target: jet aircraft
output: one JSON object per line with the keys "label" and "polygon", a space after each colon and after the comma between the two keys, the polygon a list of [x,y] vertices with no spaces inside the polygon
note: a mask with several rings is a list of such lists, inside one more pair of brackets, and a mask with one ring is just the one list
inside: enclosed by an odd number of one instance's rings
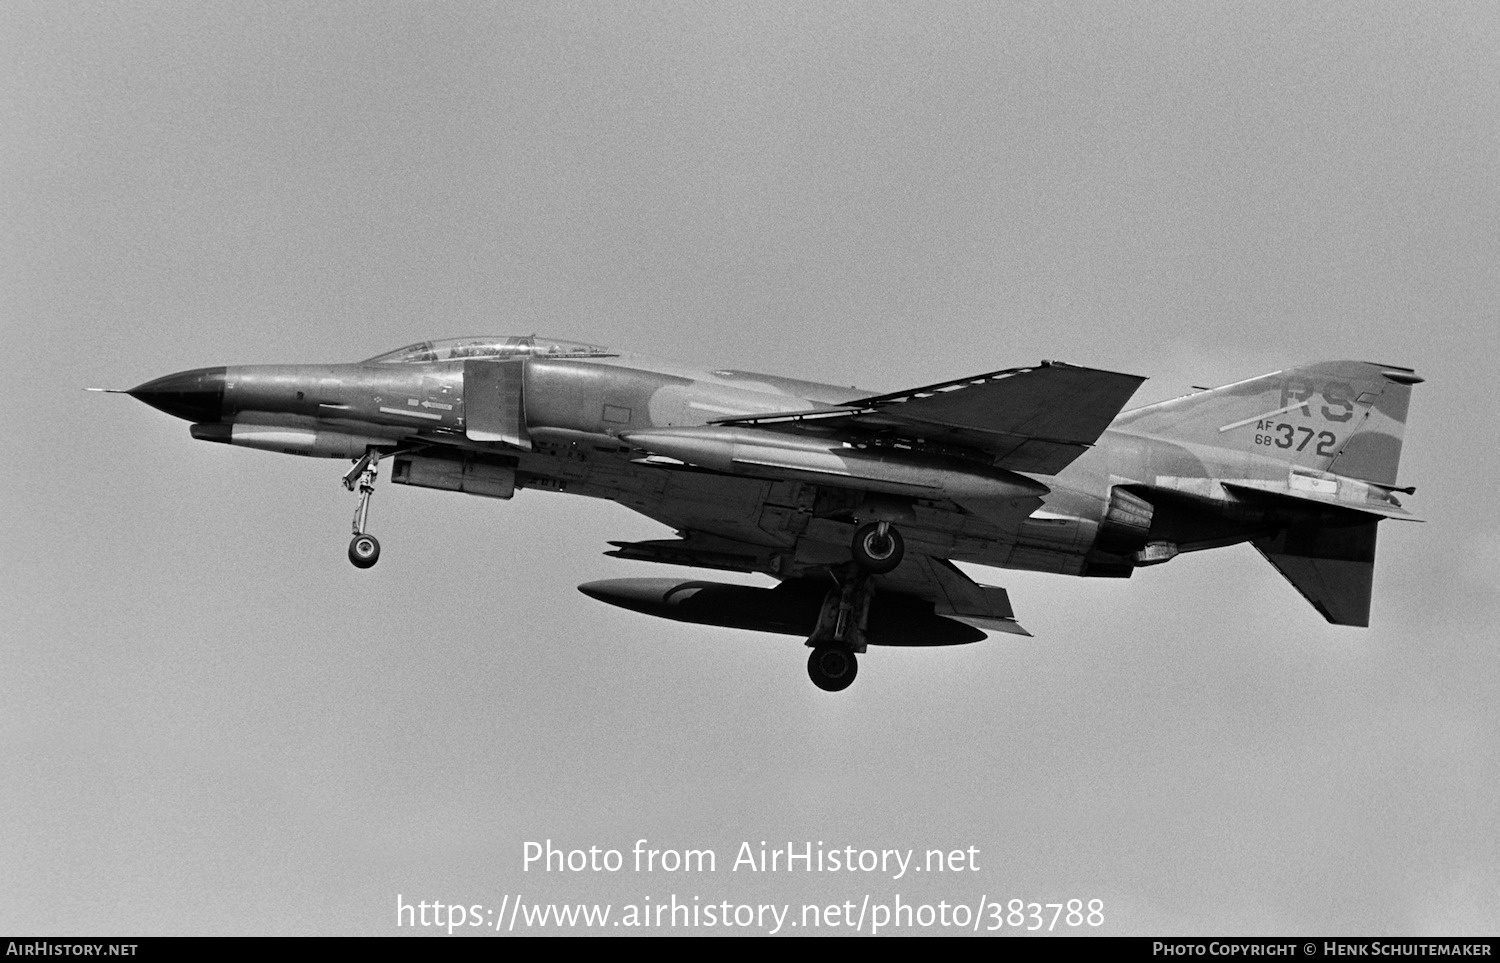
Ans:
{"label": "jet aircraft", "polygon": [[395,483],[508,500],[521,488],[610,499],[675,529],[675,538],[610,543],[614,557],[772,576],[773,588],[669,577],[609,579],[578,586],[593,599],[666,619],[803,637],[812,681],[829,692],[847,688],[868,645],[947,645],[974,642],[995,631],[1025,635],[1004,589],[975,583],[953,561],[1087,577],[1122,578],[1185,553],[1249,542],[1332,624],[1367,626],[1378,522],[1413,518],[1398,500],[1397,473],[1411,386],[1423,381],[1409,368],[1353,360],[1309,364],[1120,413],[1145,378],[1051,361],[885,394],[729,369],[701,370],[600,346],[532,336],[428,340],[352,364],[206,367],[169,375],[122,392],[187,422],[195,439],[291,454],[353,461],[342,483],[359,497],[347,557],[359,569],[376,565],[382,547],[368,529],[370,503],[382,462]]}

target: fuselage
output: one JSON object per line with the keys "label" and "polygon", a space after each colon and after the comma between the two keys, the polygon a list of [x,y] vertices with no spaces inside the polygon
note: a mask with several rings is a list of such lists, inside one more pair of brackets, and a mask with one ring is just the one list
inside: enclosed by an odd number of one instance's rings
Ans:
{"label": "fuselage", "polygon": [[[1247,540],[1281,523],[1274,507],[1230,503],[1208,480],[1226,478],[1285,483],[1286,462],[1257,452],[1178,442],[1116,427],[1058,474],[1028,476],[987,466],[981,454],[926,449],[908,439],[889,445],[754,429],[712,428],[720,419],[822,409],[872,395],[867,390],[727,369],[703,370],[656,358],[561,342],[509,339],[526,347],[499,366],[480,351],[431,342],[357,364],[241,366],[201,369],[157,379],[130,392],[137,398],[192,422],[195,438],[300,455],[354,459],[373,449],[395,457],[394,482],[507,498],[516,488],[560,491],[617,501],[706,544],[716,539],[761,549],[749,567],[787,576],[846,554],[853,516],[888,517],[898,522],[908,542],[925,554],[997,566],[1079,575],[1127,576],[1138,562],[1131,557],[1149,541],[1171,543],[1173,553]],[[1131,493],[1132,485],[1168,491],[1148,504]]]}

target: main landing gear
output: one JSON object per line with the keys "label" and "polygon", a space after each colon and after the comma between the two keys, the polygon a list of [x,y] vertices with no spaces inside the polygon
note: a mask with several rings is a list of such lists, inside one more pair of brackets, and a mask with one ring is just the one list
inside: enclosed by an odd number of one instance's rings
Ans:
{"label": "main landing gear", "polygon": [[904,555],[904,539],[889,521],[874,521],[857,528],[851,543],[851,562],[831,572],[837,584],[827,593],[820,610],[817,624],[806,644],[812,649],[808,662],[808,673],[814,684],[827,692],[841,691],[852,684],[858,672],[857,654],[866,651],[869,611],[874,589],[872,576],[889,573],[899,567]]}
{"label": "main landing gear", "polygon": [[867,649],[866,630],[873,587],[869,572],[852,563],[834,575],[837,583],[825,596],[814,631],[806,644],[812,649],[808,662],[808,673],[814,684],[826,691],[840,691],[852,684],[858,671],[857,654]]}
{"label": "main landing gear", "polygon": [[856,531],[851,544],[851,552],[855,564],[867,572],[874,574],[888,573],[898,567],[904,555],[904,541],[898,531],[887,521],[876,521],[863,525]]}
{"label": "main landing gear", "polygon": [[858,665],[856,657],[853,651],[837,646],[821,646],[813,649],[808,659],[808,670],[810,678],[821,689],[832,692],[842,690],[852,684],[857,674]]}
{"label": "main landing gear", "polygon": [[377,563],[380,553],[380,545],[376,538],[366,533],[370,499],[374,491],[380,454],[376,449],[370,448],[343,477],[343,483],[346,489],[352,492],[357,488],[360,494],[360,501],[353,518],[353,536],[348,551],[349,560],[357,568],[368,569]]}

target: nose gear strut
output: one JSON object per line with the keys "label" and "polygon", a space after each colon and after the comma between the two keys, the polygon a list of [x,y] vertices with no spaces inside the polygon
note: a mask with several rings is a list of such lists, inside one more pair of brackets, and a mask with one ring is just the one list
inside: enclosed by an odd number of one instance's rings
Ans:
{"label": "nose gear strut", "polygon": [[358,568],[364,569],[372,567],[379,560],[380,548],[378,540],[366,533],[370,501],[377,478],[378,463],[381,456],[377,449],[370,448],[342,478],[344,487],[351,492],[358,488],[360,500],[353,519],[352,529],[354,537],[349,545],[348,556],[351,563]]}

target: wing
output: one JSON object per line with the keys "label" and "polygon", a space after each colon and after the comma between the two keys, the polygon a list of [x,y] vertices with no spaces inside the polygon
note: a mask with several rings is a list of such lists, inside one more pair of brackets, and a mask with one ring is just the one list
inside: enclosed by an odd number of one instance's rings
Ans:
{"label": "wing", "polygon": [[900,392],[849,402],[836,408],[724,419],[717,424],[767,427],[790,432],[863,434],[909,439],[933,446],[960,448],[985,454],[997,468],[1048,475],[1061,471],[1099,438],[1145,379],[1138,376],[1045,361],[1038,366],[1003,370]]}

